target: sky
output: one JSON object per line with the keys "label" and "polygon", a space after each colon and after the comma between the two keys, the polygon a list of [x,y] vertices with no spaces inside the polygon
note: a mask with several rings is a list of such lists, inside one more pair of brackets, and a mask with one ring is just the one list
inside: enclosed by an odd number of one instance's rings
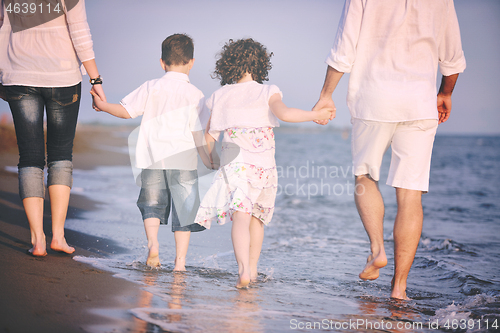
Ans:
{"label": "sky", "polygon": [[[277,85],[283,92],[283,100],[288,106],[310,110],[317,101],[324,79],[327,66],[324,61],[333,43],[344,1],[340,0],[184,0],[86,0],[88,20],[93,38],[97,64],[104,81],[104,89],[109,102],[116,103],[145,81],[163,76],[159,61],[161,54],[161,42],[172,33],[186,33],[193,38],[195,45],[195,64],[190,74],[190,81],[208,96],[220,86],[218,80],[211,78],[217,54],[227,40],[251,37],[265,45],[274,54],[268,83]],[[465,72],[460,75],[453,96],[453,108],[450,120],[439,127],[438,133],[475,134],[500,134],[500,37],[500,0],[454,0],[461,30],[462,42],[467,64]],[[117,124],[131,124],[139,121],[117,119],[107,114],[95,112],[91,107],[88,77],[84,77],[83,93],[79,118],[82,123],[95,122]],[[333,96],[337,109],[337,117],[328,126],[343,128],[350,126],[350,116],[346,104],[348,75],[344,75]],[[10,114],[8,104],[0,101],[0,113]]]}

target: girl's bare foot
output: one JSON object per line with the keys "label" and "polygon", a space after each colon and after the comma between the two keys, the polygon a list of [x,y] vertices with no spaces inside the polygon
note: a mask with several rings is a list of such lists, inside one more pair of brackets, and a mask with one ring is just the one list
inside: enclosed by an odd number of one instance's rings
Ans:
{"label": "girl's bare foot", "polygon": [[254,270],[251,270],[250,277],[250,282],[257,282],[258,278],[258,273],[256,269],[252,269]]}
{"label": "girl's bare foot", "polygon": [[244,271],[239,274],[238,282],[237,280],[236,288],[240,288],[239,289],[243,288],[247,288],[250,282],[250,275]]}
{"label": "girl's bare foot", "polygon": [[161,264],[159,258],[159,250],[158,246],[151,245],[149,248],[148,257],[146,263],[146,265],[152,268],[156,268],[161,266]]}
{"label": "girl's bare foot", "polygon": [[175,266],[174,267],[174,271],[186,271],[185,264],[185,258],[176,258],[174,262]]}
{"label": "girl's bare foot", "polygon": [[376,280],[379,276],[379,269],[385,267],[387,264],[387,258],[385,252],[381,251],[376,257],[373,253],[368,257],[367,262],[362,272],[359,274],[359,278],[363,280]]}
{"label": "girl's bare foot", "polygon": [[51,249],[58,252],[63,252],[69,254],[75,252],[75,248],[69,246],[64,238],[61,239],[63,240],[54,239],[53,237],[51,244]]}

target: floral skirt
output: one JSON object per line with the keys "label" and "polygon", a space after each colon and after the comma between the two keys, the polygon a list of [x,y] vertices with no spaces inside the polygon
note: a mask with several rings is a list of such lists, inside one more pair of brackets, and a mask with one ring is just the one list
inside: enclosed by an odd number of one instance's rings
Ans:
{"label": "floral skirt", "polygon": [[240,162],[234,162],[221,167],[216,174],[212,184],[202,201],[196,217],[195,222],[209,229],[212,222],[217,222],[223,224],[232,220],[232,215],[235,211],[239,211],[251,214],[267,225],[271,221],[273,213],[277,189],[277,172],[276,167],[268,168],[259,167],[251,164]]}

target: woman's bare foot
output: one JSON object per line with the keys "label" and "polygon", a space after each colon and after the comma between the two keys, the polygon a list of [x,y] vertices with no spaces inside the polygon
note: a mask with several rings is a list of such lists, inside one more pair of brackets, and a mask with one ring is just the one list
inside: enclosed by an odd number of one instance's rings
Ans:
{"label": "woman's bare foot", "polygon": [[43,257],[47,255],[46,249],[45,246],[37,246],[39,247],[33,246],[32,248],[28,250],[29,253],[34,256],[39,257]]}
{"label": "woman's bare foot", "polygon": [[61,239],[63,240],[54,239],[53,237],[51,244],[51,249],[58,252],[63,252],[69,254],[75,252],[75,248],[69,246],[64,238]]}
{"label": "woman's bare foot", "polygon": [[152,268],[156,268],[161,266],[161,264],[159,258],[159,247],[154,245],[151,245],[149,248],[148,257],[146,263],[146,265]]}
{"label": "woman's bare foot", "polygon": [[31,235],[31,242],[33,246],[32,248],[27,251],[30,254],[34,256],[41,257],[45,256],[47,255],[46,248],[46,238],[44,233],[41,234],[39,238],[37,238],[35,233],[30,227]]}
{"label": "woman's bare foot", "polygon": [[174,267],[174,271],[180,272],[181,271],[186,271],[185,264],[185,258],[176,258],[174,261],[175,266]]}
{"label": "woman's bare foot", "polygon": [[376,280],[379,276],[379,269],[385,267],[387,264],[387,258],[385,252],[381,251],[376,257],[373,253],[367,258],[367,262],[362,272],[359,274],[359,278],[363,280]]}

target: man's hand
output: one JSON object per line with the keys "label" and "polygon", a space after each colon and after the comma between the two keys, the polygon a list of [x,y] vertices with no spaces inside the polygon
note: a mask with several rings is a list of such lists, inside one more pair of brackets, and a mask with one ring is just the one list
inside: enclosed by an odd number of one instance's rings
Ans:
{"label": "man's hand", "polygon": [[325,120],[315,120],[315,123],[322,125],[324,125],[328,124],[329,120],[333,120],[335,118],[336,114],[336,108],[332,98],[328,98],[320,98],[313,108],[312,109],[313,111],[317,111],[323,109],[329,109],[333,110],[329,119]]}
{"label": "man's hand", "polygon": [[452,106],[451,95],[448,95],[438,94],[437,98],[438,120],[439,120],[438,125],[447,121],[450,115]]}
{"label": "man's hand", "polygon": [[437,97],[437,105],[439,124],[443,123],[448,120],[451,112],[452,104],[451,98],[453,90],[455,86],[459,74],[454,74],[449,76],[443,76]]}

